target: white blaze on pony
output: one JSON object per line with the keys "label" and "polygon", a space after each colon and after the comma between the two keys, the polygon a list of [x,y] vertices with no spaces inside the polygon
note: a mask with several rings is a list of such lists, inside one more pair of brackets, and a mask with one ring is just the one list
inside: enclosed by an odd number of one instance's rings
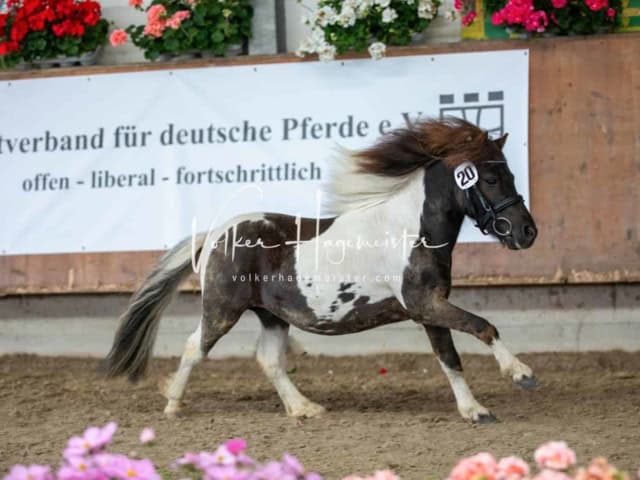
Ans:
{"label": "white blaze on pony", "polygon": [[[103,367],[110,376],[125,374],[135,381],[145,373],[162,312],[192,267],[192,249],[200,266],[203,314],[201,323],[188,340],[178,370],[165,387],[168,403],[164,413],[170,416],[178,414],[190,371],[235,324],[245,310],[255,311],[263,326],[257,350],[257,360],[277,391],[290,416],[316,416],[325,409],[304,397],[286,375],[285,356],[289,325],[293,325],[305,331],[328,335],[351,333],[409,319],[422,325],[451,385],[461,416],[474,422],[493,422],[496,418],[474,398],[462,374],[462,367],[449,329],[470,333],[491,347],[503,373],[525,388],[535,387],[535,378],[529,368],[514,357],[499,340],[498,332],[488,321],[447,302],[451,285],[451,256],[465,214],[474,219],[482,232],[493,235],[512,250],[532,246],[537,234],[535,224],[514,187],[513,177],[501,151],[507,136],[494,141],[482,130],[463,120],[423,121],[388,134],[371,148],[360,152],[342,151],[335,163],[334,176],[328,186],[330,205],[335,217],[314,219],[267,213],[239,216],[207,234],[200,234],[183,241],[163,257],[130,301]],[[454,172],[461,165],[464,178],[456,179]]]}

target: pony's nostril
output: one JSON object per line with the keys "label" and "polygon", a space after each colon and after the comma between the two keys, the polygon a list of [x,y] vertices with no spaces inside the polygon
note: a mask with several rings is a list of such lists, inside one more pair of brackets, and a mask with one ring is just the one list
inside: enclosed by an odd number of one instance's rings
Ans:
{"label": "pony's nostril", "polygon": [[537,235],[537,231],[534,226],[529,225],[525,225],[523,228],[525,237],[528,239],[536,238],[534,237]]}

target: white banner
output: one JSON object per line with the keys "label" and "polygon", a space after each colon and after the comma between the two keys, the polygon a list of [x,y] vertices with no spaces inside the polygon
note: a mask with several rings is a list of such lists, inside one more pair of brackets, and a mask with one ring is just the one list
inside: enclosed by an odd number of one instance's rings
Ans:
{"label": "white banner", "polygon": [[[327,176],[334,145],[356,148],[372,145],[382,133],[419,117],[449,115],[465,117],[496,135],[509,131],[506,152],[518,189],[528,203],[528,50],[510,51],[357,60],[189,69],[0,82],[0,160],[2,168],[0,179],[0,254],[20,254],[153,250],[167,248],[190,234],[193,217],[202,231],[237,214],[260,211],[316,216],[317,191]],[[484,237],[467,221],[459,241],[485,241]]]}

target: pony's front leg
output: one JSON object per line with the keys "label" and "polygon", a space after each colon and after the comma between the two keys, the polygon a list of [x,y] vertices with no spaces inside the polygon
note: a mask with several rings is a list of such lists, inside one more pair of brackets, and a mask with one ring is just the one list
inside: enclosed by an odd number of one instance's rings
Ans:
{"label": "pony's front leg", "polygon": [[514,383],[525,389],[533,389],[538,384],[530,367],[519,360],[506,348],[499,338],[498,330],[485,319],[464,310],[449,303],[445,296],[434,290],[419,306],[412,309],[412,318],[419,323],[453,329],[474,335],[490,347],[499,365],[502,374],[511,378]]}
{"label": "pony's front leg", "polygon": [[434,352],[438,358],[441,367],[449,382],[455,397],[458,410],[462,417],[474,423],[494,423],[498,420],[492,413],[478,402],[473,395],[463,375],[462,365],[458,354],[455,348],[451,334],[449,329],[441,327],[431,326],[424,325]]}

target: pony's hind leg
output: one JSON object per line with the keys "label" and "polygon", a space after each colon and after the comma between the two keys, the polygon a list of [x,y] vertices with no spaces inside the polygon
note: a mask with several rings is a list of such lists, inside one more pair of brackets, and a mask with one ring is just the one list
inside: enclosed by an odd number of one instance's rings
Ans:
{"label": "pony's hind leg", "polygon": [[440,365],[450,384],[455,397],[458,410],[462,417],[474,423],[493,423],[497,421],[496,417],[487,409],[478,402],[473,395],[463,375],[462,365],[458,354],[454,345],[450,330],[447,328],[424,325],[434,352],[438,358]]}
{"label": "pony's hind leg", "polygon": [[205,305],[203,316],[200,324],[193,334],[188,338],[178,369],[167,381],[162,390],[168,402],[164,412],[167,417],[172,418],[179,415],[182,407],[182,400],[188,379],[192,369],[196,365],[208,354],[218,340],[230,330],[240,317],[241,312],[226,313],[222,315],[219,309],[209,310]]}
{"label": "pony's hind leg", "polygon": [[326,411],[322,406],[314,403],[301,394],[289,378],[286,371],[286,354],[289,325],[282,320],[266,310],[256,308],[254,310],[262,322],[262,331],[258,343],[256,355],[257,360],[265,374],[273,384],[284,405],[288,415],[296,417],[314,417]]}

